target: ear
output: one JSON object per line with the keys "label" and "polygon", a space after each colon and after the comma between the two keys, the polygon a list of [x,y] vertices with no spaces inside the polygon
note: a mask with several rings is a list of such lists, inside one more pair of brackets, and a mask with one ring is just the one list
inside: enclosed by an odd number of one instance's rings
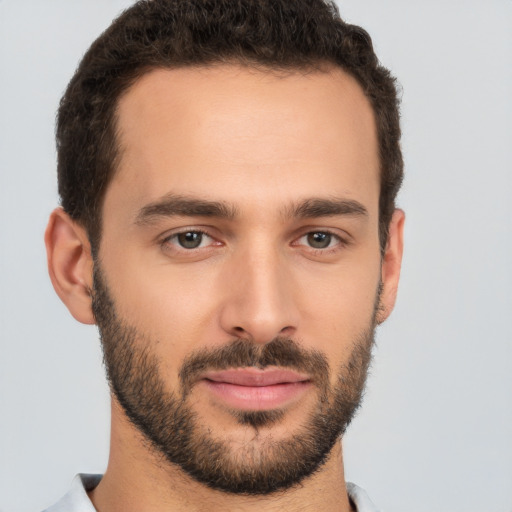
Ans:
{"label": "ear", "polygon": [[47,253],[48,269],[51,281],[56,292],[76,320],[85,324],[94,324],[95,320],[92,312],[91,297],[93,263],[90,245],[87,234],[84,228],[69,217],[62,208],[57,208],[51,213],[45,235],[45,242]]}
{"label": "ear", "polygon": [[377,314],[377,321],[379,324],[385,321],[393,310],[396,299],[400,274],[403,251],[403,234],[405,218],[405,214],[401,209],[396,209],[393,214],[389,227],[388,239],[382,260],[381,273],[382,290],[381,292],[379,310]]}

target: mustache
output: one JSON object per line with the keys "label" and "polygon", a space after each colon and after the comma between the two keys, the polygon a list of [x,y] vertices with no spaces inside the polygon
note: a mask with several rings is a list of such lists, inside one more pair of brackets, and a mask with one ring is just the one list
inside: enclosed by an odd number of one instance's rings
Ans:
{"label": "mustache", "polygon": [[223,370],[235,368],[254,367],[261,369],[271,366],[276,366],[290,369],[306,373],[318,384],[328,382],[329,366],[326,356],[321,351],[301,347],[297,342],[289,338],[278,337],[263,345],[256,344],[250,340],[239,338],[224,346],[213,349],[202,349],[191,354],[185,359],[179,373],[181,383],[186,393],[204,372],[212,370]]}

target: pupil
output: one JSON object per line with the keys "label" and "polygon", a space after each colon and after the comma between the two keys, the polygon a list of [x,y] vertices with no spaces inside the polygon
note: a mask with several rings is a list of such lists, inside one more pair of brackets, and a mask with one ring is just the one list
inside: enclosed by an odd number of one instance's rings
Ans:
{"label": "pupil", "polygon": [[308,234],[308,242],[311,247],[316,248],[326,248],[330,245],[331,239],[331,235],[327,233],[319,232],[315,232],[317,233],[312,233]]}
{"label": "pupil", "polygon": [[184,233],[179,233],[178,238],[179,243],[182,247],[190,249],[197,248],[201,244],[202,238],[202,233],[196,232],[188,232]]}

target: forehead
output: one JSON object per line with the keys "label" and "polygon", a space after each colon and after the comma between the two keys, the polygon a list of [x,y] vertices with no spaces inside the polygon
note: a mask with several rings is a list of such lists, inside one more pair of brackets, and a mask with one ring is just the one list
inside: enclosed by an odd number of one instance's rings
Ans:
{"label": "forehead", "polygon": [[372,108],[356,80],[339,69],[281,74],[233,65],[219,65],[211,67],[195,67],[151,71],[135,83],[120,100],[117,111],[118,135],[121,156],[117,171],[106,195],[105,208],[110,198],[122,194],[124,203],[133,203],[135,208],[169,193],[191,195],[246,204],[258,200],[295,201],[306,197],[333,194],[349,197],[367,195],[367,203],[378,196],[379,166],[376,130]]}

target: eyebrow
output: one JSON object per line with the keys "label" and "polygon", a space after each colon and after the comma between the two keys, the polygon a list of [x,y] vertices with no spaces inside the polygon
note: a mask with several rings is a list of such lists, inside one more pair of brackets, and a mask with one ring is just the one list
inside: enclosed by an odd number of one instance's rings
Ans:
{"label": "eyebrow", "polygon": [[182,216],[201,217],[213,217],[231,220],[236,217],[237,211],[235,207],[223,202],[206,200],[202,199],[172,194],[168,194],[161,199],[145,206],[139,211],[134,222],[139,225],[145,225],[157,220],[162,217]]}
{"label": "eyebrow", "polygon": [[[235,219],[239,210],[233,205],[220,201],[213,201],[180,195],[168,194],[162,198],[141,208],[135,219],[135,223],[139,225],[147,225],[163,217],[181,216],[192,217],[212,217],[230,220]],[[339,198],[309,198],[286,207],[283,211],[284,218],[297,218],[301,219],[344,215],[353,216],[368,216],[368,210],[358,201]]]}
{"label": "eyebrow", "polygon": [[311,198],[297,203],[286,209],[285,216],[292,218],[310,218],[336,216],[357,216],[368,217],[368,212],[365,206],[358,201],[339,198]]}

